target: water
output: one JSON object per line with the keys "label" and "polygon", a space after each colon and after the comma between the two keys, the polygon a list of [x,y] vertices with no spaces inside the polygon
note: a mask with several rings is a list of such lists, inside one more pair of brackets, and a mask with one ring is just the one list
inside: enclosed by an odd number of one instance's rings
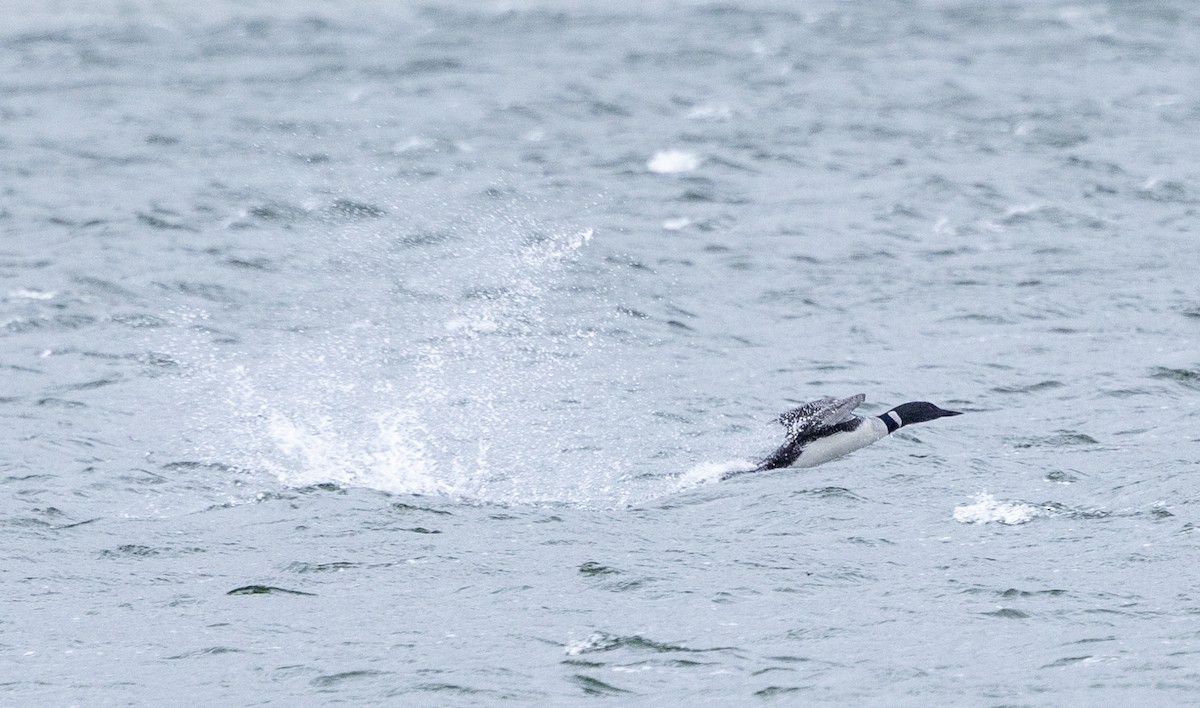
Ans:
{"label": "water", "polygon": [[[1192,705],[1200,685],[1200,553],[1194,476],[1200,454],[1197,245],[1200,14],[1188,3],[783,3],[451,4],[393,8],[365,2],[206,3],[188,10],[144,2],[9,1],[0,34],[0,339],[4,548],[0,700],[5,705],[573,704],[608,695],[626,704]],[[780,438],[771,418],[798,401],[864,392],[870,414],[908,400],[928,400],[969,414],[905,430],[846,459],[813,469],[710,480],[769,451]]]}

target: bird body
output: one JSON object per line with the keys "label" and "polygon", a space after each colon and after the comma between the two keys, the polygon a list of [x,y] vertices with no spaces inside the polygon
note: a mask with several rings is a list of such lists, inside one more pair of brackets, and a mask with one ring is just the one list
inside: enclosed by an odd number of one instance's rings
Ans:
{"label": "bird body", "polygon": [[856,416],[853,425],[841,424],[842,429],[826,435],[812,436],[802,444],[798,457],[788,466],[800,468],[810,468],[834,460],[880,440],[889,434],[889,430],[882,420],[876,417],[864,418]]}
{"label": "bird body", "polygon": [[900,405],[879,416],[860,417],[852,412],[865,401],[864,393],[841,399],[825,398],[810,402],[782,414],[777,420],[787,429],[787,440],[754,469],[728,473],[725,478],[747,473],[787,467],[808,468],[836,459],[876,442],[903,426],[961,414],[957,412],[945,410],[927,402],[911,402]]}

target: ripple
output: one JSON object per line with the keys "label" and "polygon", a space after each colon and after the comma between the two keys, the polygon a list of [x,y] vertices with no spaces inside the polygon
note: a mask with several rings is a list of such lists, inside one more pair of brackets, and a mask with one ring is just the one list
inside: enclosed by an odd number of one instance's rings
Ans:
{"label": "ripple", "polygon": [[1092,661],[1095,659],[1090,655],[1085,655],[1083,656],[1077,656],[1061,658],[1039,667],[1043,669],[1052,668],[1059,668],[1085,662]]}
{"label": "ripple", "polygon": [[595,678],[582,674],[577,674],[571,677],[572,682],[582,689],[585,694],[595,696],[628,694],[632,692],[619,688]]}
{"label": "ripple", "polygon": [[245,215],[264,221],[295,222],[308,217],[311,213],[301,207],[282,202],[271,202],[250,207],[245,210]]}
{"label": "ripple", "polygon": [[769,686],[762,689],[755,691],[753,695],[766,698],[786,695],[802,691],[803,689],[796,687]]}
{"label": "ripple", "polygon": [[54,408],[62,408],[66,409],[77,408],[88,408],[87,404],[80,401],[69,400],[51,397],[47,397],[38,400],[36,405]]}
{"label": "ripple", "polygon": [[484,691],[467,686],[457,684],[445,683],[422,683],[414,686],[414,690],[425,692],[454,694],[461,695],[472,695],[484,693]]}
{"label": "ripple", "polygon": [[339,685],[349,681],[386,675],[388,672],[373,670],[356,670],[321,676],[313,678],[310,683],[315,686],[322,687],[329,687]]}
{"label": "ripple", "polygon": [[316,573],[335,573],[362,567],[362,563],[339,561],[315,564],[296,561],[289,564],[285,569],[299,574]]}
{"label": "ripple", "polygon": [[1003,608],[993,611],[980,613],[981,615],[991,617],[1003,619],[1028,619],[1031,615],[1025,612],[1019,610],[1008,608]]}
{"label": "ripple", "polygon": [[595,632],[585,639],[568,644],[563,651],[568,655],[572,656],[625,649],[658,653],[727,651],[727,647],[704,649],[694,649],[682,645],[660,642],[637,635],[624,636],[607,634],[603,632]]}
{"label": "ripple", "polygon": [[1192,369],[1182,369],[1163,367],[1155,367],[1151,372],[1151,377],[1155,379],[1171,381],[1191,389],[1200,389],[1200,370]]}
{"label": "ripple", "polygon": [[1064,447],[1090,445],[1098,445],[1099,441],[1086,434],[1068,430],[1058,430],[1052,435],[1013,439],[1013,445],[1017,448],[1053,447]]}
{"label": "ripple", "polygon": [[206,549],[196,547],[188,548],[159,548],[136,544],[125,544],[113,549],[108,549],[100,552],[99,556],[103,558],[141,558],[161,556],[170,557],[178,557],[198,553],[205,553]]}
{"label": "ripple", "polygon": [[61,388],[65,391],[84,391],[97,389],[112,385],[120,382],[119,378],[105,378],[74,384],[70,384]]}
{"label": "ripple", "polygon": [[992,388],[995,393],[1030,393],[1059,388],[1065,386],[1062,382],[1054,380],[1045,380],[1037,383],[1022,385],[1011,385]]}
{"label": "ripple", "polygon": [[163,327],[169,325],[168,321],[156,315],[145,313],[132,313],[130,314],[115,315],[111,317],[111,321],[136,329],[147,329]]}
{"label": "ripple", "polygon": [[217,303],[231,304],[244,302],[248,299],[247,294],[244,290],[216,283],[208,282],[184,281],[180,280],[168,283],[158,283],[159,286],[182,294]]}
{"label": "ripple", "polygon": [[75,284],[86,286],[91,293],[100,293],[112,296],[116,296],[122,299],[134,299],[136,296],[132,291],[110,280],[93,276],[77,276],[72,279]]}
{"label": "ripple", "polygon": [[422,512],[445,516],[451,516],[452,512],[441,509],[423,506],[402,502],[395,502],[390,505],[392,510],[400,512]]}
{"label": "ripple", "polygon": [[138,221],[159,230],[172,230],[196,232],[199,230],[187,224],[169,221],[159,216],[141,212],[136,213]]}
{"label": "ripple", "polygon": [[266,258],[237,258],[231,257],[226,259],[225,264],[236,269],[258,271],[265,272],[274,271],[275,269],[270,259]]}
{"label": "ripple", "polygon": [[867,499],[845,488],[833,486],[819,488],[798,490],[791,493],[791,496],[803,496],[814,497],[822,499],[846,499],[854,501],[868,501]]}
{"label": "ripple", "polygon": [[1138,189],[1135,193],[1139,199],[1156,202],[1192,204],[1196,202],[1189,189],[1185,183],[1175,180],[1155,178],[1149,180]]}
{"label": "ripple", "polygon": [[383,217],[388,214],[386,209],[371,204],[345,199],[337,199],[331,205],[329,209],[331,215],[349,219],[375,219]]}
{"label": "ripple", "polygon": [[212,656],[218,656],[228,654],[234,654],[245,653],[245,650],[231,647],[219,646],[213,646],[166,657],[167,660],[172,660],[191,659]]}
{"label": "ripple", "polygon": [[1009,588],[1002,591],[998,591],[1000,596],[1005,598],[1014,597],[1037,597],[1041,596],[1056,597],[1062,596],[1066,594],[1066,590],[1054,589],[1035,591],[1029,591],[1019,590],[1015,588]]}
{"label": "ripple", "polygon": [[171,471],[193,471],[198,470],[209,471],[223,475],[230,474],[240,471],[240,469],[234,466],[218,462],[208,461],[202,461],[184,460],[164,463],[160,466],[162,470]]}
{"label": "ripple", "polygon": [[305,596],[315,596],[315,594],[307,592],[266,585],[249,585],[236,588],[225,593],[227,595],[260,595],[267,594]]}

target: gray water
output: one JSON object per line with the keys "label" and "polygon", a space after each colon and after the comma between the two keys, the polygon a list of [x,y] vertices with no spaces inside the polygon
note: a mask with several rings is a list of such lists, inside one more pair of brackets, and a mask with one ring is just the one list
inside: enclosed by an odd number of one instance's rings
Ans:
{"label": "gray water", "polygon": [[[574,705],[609,696],[622,705],[1194,705],[1200,698],[1200,512],[1195,495],[1200,447],[1200,243],[1200,14],[1191,2],[603,3],[464,3],[399,7],[356,0],[172,3],[7,0],[0,23],[0,388],[3,501],[0,705]],[[805,399],[862,392],[870,415],[907,400],[928,400],[968,414],[915,427],[824,467],[712,480],[769,452],[782,436],[772,417]]]}

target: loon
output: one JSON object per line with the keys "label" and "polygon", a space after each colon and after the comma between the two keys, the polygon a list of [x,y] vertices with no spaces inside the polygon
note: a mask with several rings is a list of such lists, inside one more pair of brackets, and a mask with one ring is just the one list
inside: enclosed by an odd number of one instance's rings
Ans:
{"label": "loon", "polygon": [[839,400],[829,397],[810,402],[780,415],[777,420],[787,429],[787,439],[779,448],[753,469],[727,473],[723,479],[748,473],[787,467],[808,468],[833,460],[880,440],[903,426],[961,414],[957,412],[942,409],[929,402],[911,402],[900,405],[879,416],[865,418],[853,414],[854,410],[865,401],[865,394],[859,394]]}

